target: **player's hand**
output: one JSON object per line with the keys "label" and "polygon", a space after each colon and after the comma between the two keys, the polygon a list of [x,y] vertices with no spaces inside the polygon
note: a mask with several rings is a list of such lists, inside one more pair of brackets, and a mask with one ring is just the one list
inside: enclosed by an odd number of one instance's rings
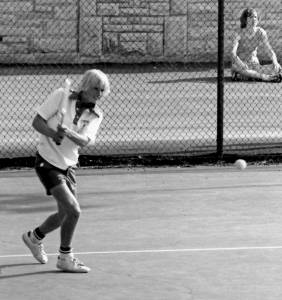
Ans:
{"label": "player's hand", "polygon": [[65,134],[68,129],[68,127],[62,124],[63,125],[59,124],[58,123],[57,130],[57,131],[62,133]]}
{"label": "player's hand", "polygon": [[53,141],[58,145],[60,145],[65,136],[66,132],[66,127],[63,126],[59,124],[57,127],[57,131],[53,137]]}

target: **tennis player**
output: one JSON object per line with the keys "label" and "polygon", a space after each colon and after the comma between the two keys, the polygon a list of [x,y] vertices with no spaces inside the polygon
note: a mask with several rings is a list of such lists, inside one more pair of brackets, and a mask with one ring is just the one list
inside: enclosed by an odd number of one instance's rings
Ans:
{"label": "tennis player", "polygon": [[87,273],[91,269],[74,257],[72,249],[72,241],[75,230],[81,211],[77,196],[75,173],[79,155],[78,152],[79,148],[95,143],[97,132],[102,120],[103,116],[101,109],[95,104],[101,98],[108,95],[110,91],[110,85],[107,76],[100,70],[93,69],[85,72],[78,87],[77,91],[71,91],[68,98],[65,108],[64,124],[60,124],[59,108],[61,102],[64,98],[65,92],[63,88],[59,88],[49,95],[46,100],[37,110],[37,114],[34,119],[32,124],[35,130],[40,133],[40,140],[36,157],[35,168],[37,175],[45,188],[48,195],[52,195],[55,199],[57,203],[57,212],[51,215],[40,225],[33,230],[23,234],[22,239],[33,255],[40,263],[44,264],[48,262],[48,258],[42,243],[43,238],[49,233],[60,227],[60,246],[57,264],[57,268],[67,272]]}
{"label": "tennis player", "polygon": [[[271,46],[268,40],[267,32],[263,28],[258,26],[258,15],[255,9],[249,8],[243,11],[240,18],[240,31],[235,33],[232,46],[231,58],[232,60],[231,74],[233,80],[248,78],[257,79],[264,81],[277,82],[281,82],[281,67],[277,60],[276,55]],[[260,46],[264,47],[272,63],[267,65],[261,65],[258,58],[257,53],[258,49]]]}

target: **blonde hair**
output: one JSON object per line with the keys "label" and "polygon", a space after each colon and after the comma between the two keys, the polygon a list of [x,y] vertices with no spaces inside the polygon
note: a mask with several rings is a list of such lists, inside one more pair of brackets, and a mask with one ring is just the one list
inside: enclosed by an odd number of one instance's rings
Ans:
{"label": "blonde hair", "polygon": [[80,83],[79,84],[78,88],[78,92],[83,91],[85,91],[93,87],[98,87],[96,86],[101,85],[104,87],[104,91],[102,93],[103,96],[107,96],[110,92],[110,85],[109,80],[106,74],[101,71],[97,69],[90,69],[84,73]]}

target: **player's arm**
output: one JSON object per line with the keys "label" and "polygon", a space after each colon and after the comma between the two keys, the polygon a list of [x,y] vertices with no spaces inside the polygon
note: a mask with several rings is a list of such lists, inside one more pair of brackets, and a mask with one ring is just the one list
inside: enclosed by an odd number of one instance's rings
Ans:
{"label": "player's arm", "polygon": [[65,130],[65,136],[67,137],[76,144],[81,147],[85,147],[89,144],[93,145],[95,142],[98,130],[103,119],[103,114],[102,110],[97,107],[96,106],[95,111],[96,113],[91,122],[87,126],[83,126],[80,130],[79,132],[74,131],[64,125],[63,126]]}
{"label": "player's arm", "polygon": [[55,141],[53,142],[59,143],[61,142],[65,134],[64,129],[56,131],[49,127],[46,120],[41,116],[38,114],[37,114],[34,119],[32,123],[33,128],[39,133],[51,138]]}
{"label": "player's arm", "polygon": [[272,61],[273,64],[276,71],[278,72],[281,68],[280,64],[278,62],[277,57],[269,42],[267,34],[265,30],[261,29],[262,35],[262,41],[265,48],[268,54],[268,55]]}
{"label": "player's arm", "polygon": [[82,134],[76,132],[70,129],[66,126],[62,125],[63,126],[59,125],[58,128],[59,130],[63,130],[66,137],[70,139],[70,140],[76,144],[81,147],[85,147],[90,141],[90,139],[89,137]]}

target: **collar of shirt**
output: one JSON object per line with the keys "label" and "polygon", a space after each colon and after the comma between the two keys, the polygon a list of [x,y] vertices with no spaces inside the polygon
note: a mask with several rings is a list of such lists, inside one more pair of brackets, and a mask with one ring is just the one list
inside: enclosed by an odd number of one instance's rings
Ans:
{"label": "collar of shirt", "polygon": [[78,100],[76,102],[76,113],[79,113],[80,110],[81,114],[80,112],[81,115],[83,111],[87,109],[97,117],[99,118],[100,116],[97,112],[96,110],[95,112],[95,104],[93,103],[85,103]]}

